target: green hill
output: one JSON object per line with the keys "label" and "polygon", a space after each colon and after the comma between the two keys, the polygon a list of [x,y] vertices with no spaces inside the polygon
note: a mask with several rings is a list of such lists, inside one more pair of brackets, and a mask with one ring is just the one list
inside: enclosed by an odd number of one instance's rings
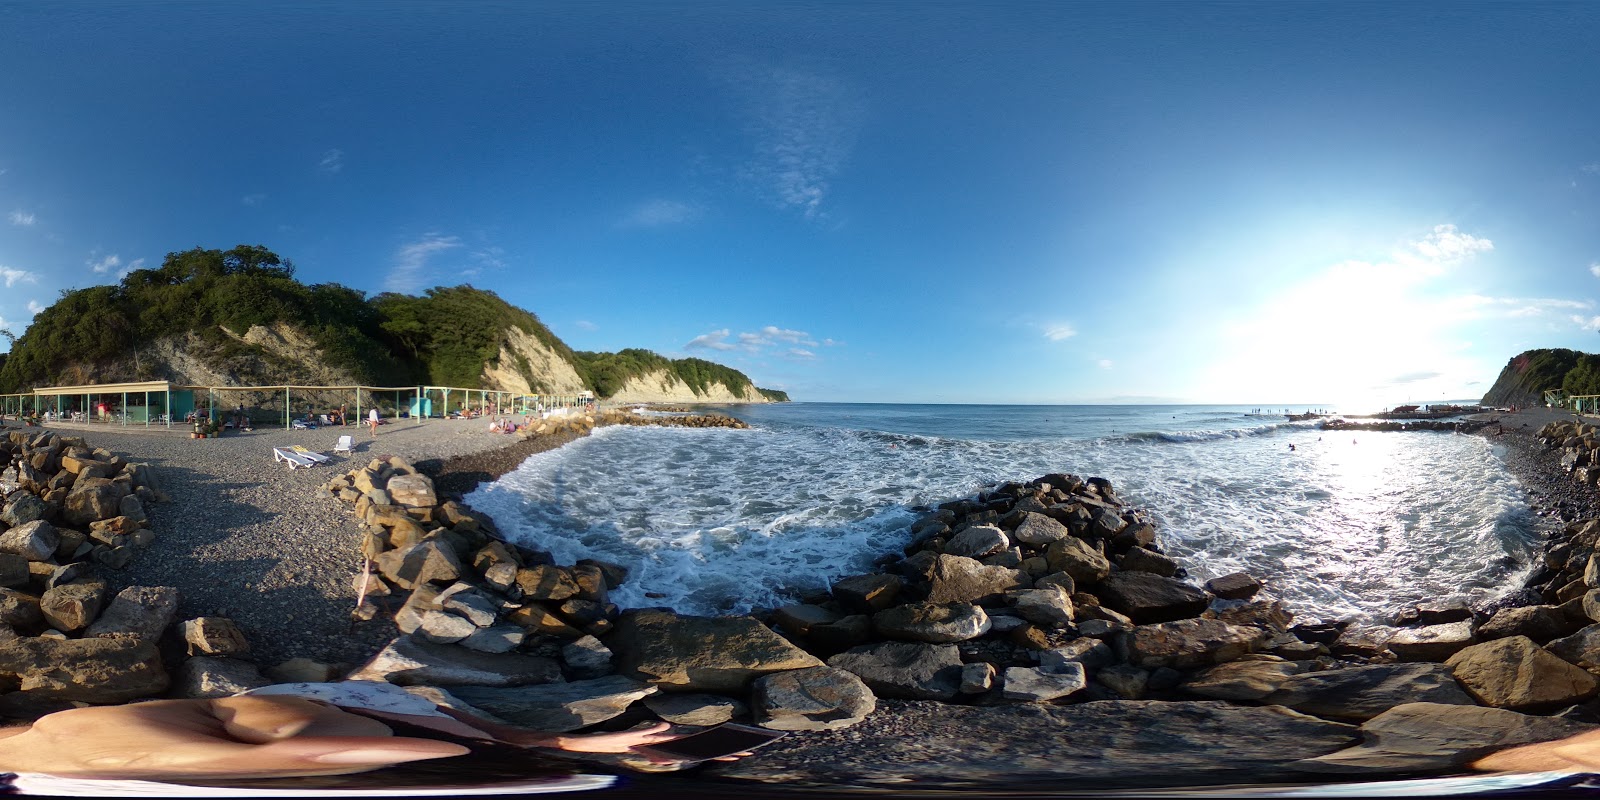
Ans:
{"label": "green hill", "polygon": [[1481,402],[1490,406],[1533,405],[1542,403],[1544,390],[1561,389],[1570,394],[1600,394],[1600,356],[1567,349],[1535,349],[1519,354],[1509,361]]}
{"label": "green hill", "polygon": [[226,251],[197,248],[168,254],[159,268],[132,271],[118,284],[63,292],[0,357],[0,392],[24,391],[35,386],[154,380],[223,385],[332,384],[439,385],[545,393],[592,392],[608,398],[632,378],[654,376],[686,385],[694,398],[787,400],[782,392],[758,389],[738,370],[698,359],[670,360],[646,350],[576,354],[533,315],[490,292],[466,286],[432,288],[420,296],[386,293],[373,296],[336,284],[305,285],[295,279],[293,264],[264,247],[243,245]]}

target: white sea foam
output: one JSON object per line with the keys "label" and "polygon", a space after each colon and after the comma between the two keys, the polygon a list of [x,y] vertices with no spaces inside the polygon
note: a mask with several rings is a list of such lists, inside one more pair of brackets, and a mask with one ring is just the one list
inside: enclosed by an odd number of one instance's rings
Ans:
{"label": "white sea foam", "polygon": [[[1031,428],[1027,420],[968,420],[946,417],[902,426],[922,431],[895,433],[816,424],[770,424],[752,430],[608,428],[559,450],[543,453],[469,498],[508,534],[567,563],[589,556],[629,566],[631,579],[612,596],[624,607],[664,605],[686,613],[717,613],[780,604],[839,577],[866,571],[876,557],[901,551],[919,507],[970,494],[987,484],[1062,471],[1110,477],[1123,497],[1151,511],[1164,545],[1199,580],[1242,569],[1260,577],[1298,613],[1319,617],[1386,616],[1415,600],[1457,594],[1477,598],[1503,588],[1530,560],[1535,525],[1514,482],[1481,438],[1434,433],[1323,434],[1310,423],[1251,424],[1238,413],[1172,418],[1187,429],[1150,435],[1111,433],[1111,425],[1155,420],[1102,421],[1088,428],[1061,412]],[[964,426],[986,432],[1006,425],[1035,432],[1027,437],[1007,428],[989,439],[957,434]],[[1100,435],[1060,435],[1057,425]]]}

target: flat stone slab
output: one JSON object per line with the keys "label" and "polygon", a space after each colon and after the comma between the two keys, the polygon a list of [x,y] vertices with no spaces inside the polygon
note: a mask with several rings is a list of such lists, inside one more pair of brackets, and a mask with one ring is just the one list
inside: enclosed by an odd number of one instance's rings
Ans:
{"label": "flat stone slab", "polygon": [[1503,749],[1533,743],[1553,741],[1600,729],[1597,725],[1550,717],[1527,715],[1503,709],[1428,703],[1409,703],[1394,707],[1361,725],[1362,744],[1302,762],[1297,766],[1309,772],[1354,773],[1399,773],[1464,769],[1473,761]]}
{"label": "flat stone slab", "polygon": [[1300,674],[1287,678],[1276,691],[1262,698],[1260,702],[1285,706],[1298,711],[1325,717],[1362,721],[1372,718],[1396,706],[1414,702],[1427,702],[1456,705],[1474,705],[1473,699],[1457,684],[1448,666],[1426,663],[1413,664],[1373,665]]}
{"label": "flat stone slab", "polygon": [[1238,782],[1268,782],[1275,778],[1304,780],[1293,762],[1338,751],[1358,742],[1358,728],[1274,707],[1240,707],[1221,702],[1099,701],[1067,706],[1040,704],[965,706],[936,703],[880,701],[885,711],[852,728],[790,737],[762,749],[759,757],[705,768],[713,776],[798,786],[867,786],[905,791],[907,787],[993,791],[998,787],[1084,791],[1105,787],[1146,787]]}
{"label": "flat stone slab", "polygon": [[450,645],[439,645],[403,636],[393,640],[367,663],[350,675],[348,679],[383,681],[403,686],[416,685],[449,686],[471,685],[484,686],[512,686],[558,682],[562,680],[560,667],[551,659],[515,653],[485,653]]}
{"label": "flat stone slab", "polygon": [[767,673],[821,666],[822,662],[750,617],[709,617],[681,616],[665,611],[646,609],[626,612],[603,642],[617,655],[617,673],[674,690],[737,693],[747,692],[754,679]]}
{"label": "flat stone slab", "polygon": [[609,676],[603,678],[565,683],[503,688],[464,686],[451,689],[450,693],[464,702],[514,724],[541,731],[558,733],[576,730],[619,716],[634,702],[657,691],[656,687],[620,676]]}

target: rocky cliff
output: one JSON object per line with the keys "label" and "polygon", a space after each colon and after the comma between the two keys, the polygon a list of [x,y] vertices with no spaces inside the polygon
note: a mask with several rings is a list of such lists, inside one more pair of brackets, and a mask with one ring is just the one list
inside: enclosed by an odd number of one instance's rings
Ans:
{"label": "rocky cliff", "polygon": [[686,383],[676,376],[665,371],[658,371],[631,378],[610,398],[620,403],[755,403],[770,402],[754,386],[746,386],[742,392],[736,392],[721,384],[710,384],[704,393],[698,394]]}
{"label": "rocky cliff", "polygon": [[1596,357],[1566,349],[1536,349],[1524,352],[1510,359],[1492,386],[1480,401],[1485,405],[1503,407],[1511,405],[1528,406],[1542,403],[1544,390],[1563,389],[1571,393],[1589,393],[1592,368],[1590,364]]}

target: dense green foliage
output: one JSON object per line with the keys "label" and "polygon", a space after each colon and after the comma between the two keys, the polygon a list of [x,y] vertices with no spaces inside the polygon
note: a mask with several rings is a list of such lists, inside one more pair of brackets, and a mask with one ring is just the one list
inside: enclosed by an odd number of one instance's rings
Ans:
{"label": "dense green foliage", "polygon": [[482,387],[485,364],[511,367],[537,392],[551,391],[520,354],[513,365],[497,365],[509,330],[523,331],[570,364],[590,389],[603,398],[612,395],[631,378],[660,370],[676,376],[701,395],[718,383],[737,395],[751,386],[748,377],[734,369],[699,359],[669,360],[647,350],[576,354],[528,311],[514,307],[493,293],[468,286],[429,289],[422,297],[387,293],[368,299],[362,292],[335,284],[305,285],[294,279],[294,265],[262,246],[242,245],[226,251],[197,248],[168,254],[159,268],[132,271],[119,284],[64,291],[0,357],[0,392],[22,391],[35,386],[161,379],[160,366],[135,356],[141,347],[175,337],[199,337],[201,359],[219,373],[240,374],[240,363],[255,367],[246,377],[292,373],[294,364],[273,363],[270,352],[241,338],[254,326],[291,325],[308,336],[326,364],[368,384]]}
{"label": "dense green foliage", "polygon": [[1561,389],[1570,394],[1600,394],[1600,357],[1590,355],[1567,349],[1538,349],[1525,352],[1511,359],[1482,401],[1486,404],[1499,406],[1534,404],[1543,401],[1543,391],[1550,389]]}
{"label": "dense green foliage", "polygon": [[789,402],[790,399],[786,392],[781,390],[760,388],[758,386],[757,391],[768,400],[774,402]]}

